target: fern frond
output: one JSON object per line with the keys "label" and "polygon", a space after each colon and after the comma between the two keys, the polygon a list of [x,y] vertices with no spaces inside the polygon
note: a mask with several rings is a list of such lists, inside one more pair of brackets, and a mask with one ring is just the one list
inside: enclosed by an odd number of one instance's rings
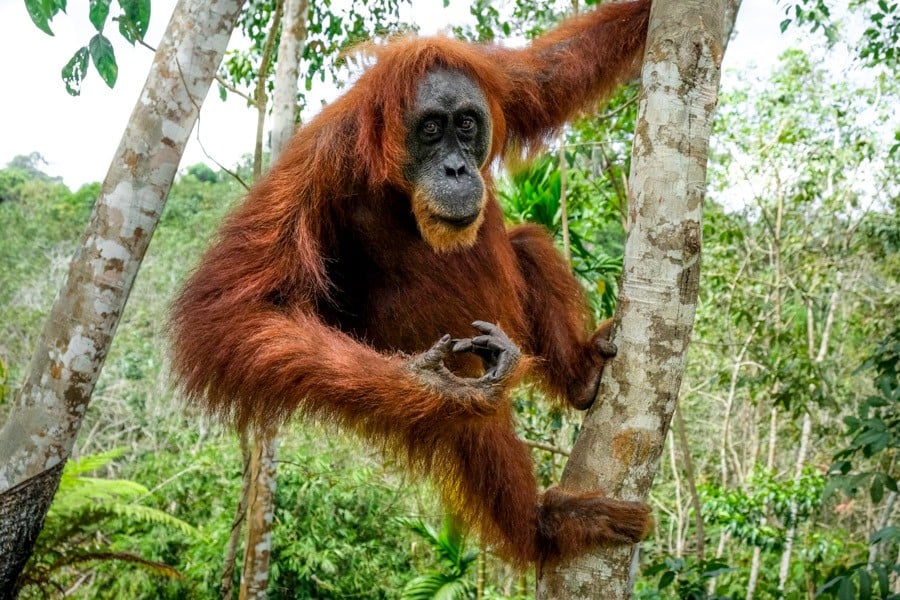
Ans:
{"label": "fern frond", "polygon": [[127,562],[135,565],[152,574],[171,579],[182,579],[183,577],[179,571],[169,565],[159,562],[146,559],[137,555],[125,552],[103,551],[89,551],[73,551],[66,556],[65,565],[73,565],[78,563],[113,560]]}
{"label": "fern frond", "polygon": [[148,494],[148,488],[134,481],[119,479],[107,479],[78,476],[71,479],[65,487],[61,485],[49,512],[56,514],[64,514],[81,511],[86,505],[132,499]]}
{"label": "fern frond", "polygon": [[65,466],[61,481],[61,483],[68,478],[73,478],[78,475],[98,469],[105,466],[115,459],[123,455],[126,449],[122,448],[115,448],[108,451],[93,455],[85,456],[77,460],[69,460]]}
{"label": "fern frond", "polygon": [[114,502],[92,507],[89,512],[124,518],[134,523],[162,525],[176,529],[182,533],[192,537],[199,536],[199,531],[188,523],[170,514],[158,509],[142,505],[122,502]]}

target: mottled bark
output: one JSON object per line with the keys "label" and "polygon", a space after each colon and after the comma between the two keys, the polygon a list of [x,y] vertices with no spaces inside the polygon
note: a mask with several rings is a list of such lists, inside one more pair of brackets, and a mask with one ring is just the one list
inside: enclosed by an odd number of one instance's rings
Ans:
{"label": "mottled bark", "polygon": [[297,101],[299,66],[307,38],[307,27],[309,8],[309,0],[285,0],[283,12],[282,35],[278,49],[272,107],[272,123],[271,146],[272,160],[274,161],[294,133],[297,113]]}
{"label": "mottled bark", "polygon": [[[181,0],[176,8],[104,182],[91,219],[69,269],[67,279],[49,315],[20,392],[8,420],[0,434],[0,541],[0,548],[12,550],[0,553],[0,595],[8,595],[29,554],[59,480],[60,468],[68,458],[141,261],[155,229],[184,148],[228,42],[243,0]],[[22,529],[21,508],[5,500],[8,493],[34,503],[26,529]]]}
{"label": "mottled bark", "polygon": [[[644,62],[630,180],[629,230],[614,340],[620,352],[607,366],[597,401],[587,416],[560,483],[570,489],[603,489],[613,496],[634,500],[645,499],[652,483],[678,395],[697,302],[702,215],[709,133],[716,101],[723,47],[725,0],[654,0]],[[538,582],[538,598],[631,598],[634,546],[621,546],[599,549],[543,571]]]}
{"label": "mottled bark", "polygon": [[43,523],[46,511],[51,502],[59,481],[64,464],[59,463],[35,477],[14,487],[0,495],[0,517],[3,523],[3,532],[0,536],[0,599],[15,598],[18,590],[15,583],[29,557]]}
{"label": "mottled bark", "polygon": [[248,511],[248,528],[239,596],[239,600],[264,600],[267,596],[272,540],[272,527],[274,519],[274,497],[276,485],[276,469],[275,456],[277,444],[277,431],[271,430],[259,436],[254,442],[250,469],[252,473]]}

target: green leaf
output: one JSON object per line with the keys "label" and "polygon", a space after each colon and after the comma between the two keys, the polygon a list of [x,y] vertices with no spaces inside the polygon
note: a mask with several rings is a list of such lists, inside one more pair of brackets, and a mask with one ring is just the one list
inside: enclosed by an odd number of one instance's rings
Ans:
{"label": "green leaf", "polygon": [[89,41],[89,51],[95,67],[109,88],[113,88],[117,79],[118,69],[112,45],[108,39],[101,34],[97,34]]}
{"label": "green leaf", "polygon": [[437,573],[432,573],[419,576],[408,582],[401,593],[401,598],[408,600],[432,599],[439,590],[447,581],[444,575]]}
{"label": "green leaf", "polygon": [[54,15],[46,3],[41,0],[25,0],[25,5],[29,15],[35,25],[50,36],[54,35],[49,26],[49,21]]}
{"label": "green leaf", "polygon": [[881,478],[874,478],[870,487],[870,495],[872,502],[876,504],[880,502],[883,498],[884,494],[884,488]]}
{"label": "green leaf", "polygon": [[784,33],[790,25],[792,21],[791,19],[786,19],[780,22],[780,29],[781,33]]}
{"label": "green leaf", "polygon": [[876,564],[873,568],[878,579],[880,590],[883,597],[888,598],[890,591],[890,584],[887,572],[885,568],[882,565]]}
{"label": "green leaf", "polygon": [[98,32],[102,32],[104,26],[109,14],[111,0],[90,0],[89,17],[90,21]]}
{"label": "green leaf", "polygon": [[67,93],[73,96],[79,96],[81,84],[87,72],[88,65],[89,51],[88,47],[83,47],[77,51],[63,68],[61,72],[61,76],[64,82]]}
{"label": "green leaf", "polygon": [[119,5],[122,9],[124,14],[119,17],[119,28],[120,32],[132,45],[138,40],[143,40],[149,25],[151,5],[150,0],[118,0]]}
{"label": "green leaf", "polygon": [[841,600],[856,600],[855,591],[852,581],[849,577],[844,577],[838,589],[837,597]]}
{"label": "green leaf", "polygon": [[857,571],[859,580],[859,600],[869,600],[871,597],[871,578],[868,572],[863,567]]}
{"label": "green leaf", "polygon": [[877,544],[886,541],[900,540],[900,527],[891,525],[881,529],[874,533],[870,538],[869,543],[872,544]]}
{"label": "green leaf", "polygon": [[670,585],[674,580],[677,574],[673,571],[669,570],[664,573],[661,577],[658,586],[658,590],[664,589]]}
{"label": "green leaf", "polygon": [[133,46],[139,38],[137,31],[134,25],[130,20],[123,16],[117,18],[119,24],[118,27],[120,35]]}

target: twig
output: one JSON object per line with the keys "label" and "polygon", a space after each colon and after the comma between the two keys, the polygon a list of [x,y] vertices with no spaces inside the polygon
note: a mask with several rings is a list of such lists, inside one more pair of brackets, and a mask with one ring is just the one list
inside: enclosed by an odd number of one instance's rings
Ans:
{"label": "twig", "polygon": [[217,74],[215,77],[216,82],[218,83],[227,90],[242,98],[248,102],[252,107],[257,107],[257,103],[255,99],[250,96],[239,90],[234,86],[226,81],[222,76]]}
{"label": "twig", "polygon": [[[196,131],[196,138],[205,156],[216,164],[221,169],[238,181],[248,191],[249,187],[236,172],[231,171],[210,155],[205,148],[200,136],[201,124],[201,107],[190,93],[188,93],[191,102],[197,110]],[[179,74],[186,91],[189,89],[186,81],[179,61],[176,56],[176,64],[179,70]],[[219,79],[217,75],[217,80]]]}
{"label": "twig", "polygon": [[553,453],[569,457],[570,452],[566,450],[550,444],[529,440],[523,440],[524,444],[529,447],[542,450]]}

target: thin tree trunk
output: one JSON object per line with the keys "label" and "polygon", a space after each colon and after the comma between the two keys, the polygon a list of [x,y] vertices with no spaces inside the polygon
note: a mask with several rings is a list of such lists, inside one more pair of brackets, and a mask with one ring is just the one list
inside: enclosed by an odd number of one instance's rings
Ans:
{"label": "thin tree trunk", "polygon": [[[898,494],[899,493],[891,491],[889,495],[878,524],[875,530],[881,530],[888,526]],[[870,570],[878,558],[878,555],[884,542],[874,544],[870,544],[867,565]]]}
{"label": "thin tree trunk", "polygon": [[[296,121],[299,65],[307,35],[308,0],[284,0],[277,5],[261,65],[256,93],[256,102],[259,115],[254,163],[254,179],[260,179],[262,166],[262,131],[267,103],[265,83],[268,76],[276,35],[280,26],[282,32],[277,54],[273,108],[273,126],[270,156],[271,164],[276,161],[293,135]],[[247,535],[239,596],[240,600],[263,599],[267,597],[275,504],[276,477],[277,467],[276,458],[278,430],[272,427],[255,435],[247,489],[243,492],[251,498],[247,508]]]}
{"label": "thin tree trunk", "polygon": [[242,434],[240,441],[242,465],[242,483],[239,501],[226,548],[220,592],[223,599],[228,599],[232,598],[234,568],[244,523],[247,515],[251,477],[251,460],[248,435]]}
{"label": "thin tree trunk", "polygon": [[[734,360],[730,380],[729,391],[726,400],[722,439],[719,450],[721,483],[723,488],[727,488],[729,482],[728,455],[730,444],[730,430],[732,414],[734,407],[741,368],[744,366],[744,357],[756,334],[756,327],[753,327],[744,342]],[[739,480],[744,478],[741,472]],[[739,466],[735,465],[739,472]]]}
{"label": "thin tree trunk", "polygon": [[[813,329],[813,320],[809,318],[809,352],[813,362],[819,364],[823,362],[826,357],[836,311],[840,296],[840,288],[836,287],[830,296],[828,312],[821,336],[818,351],[815,357],[811,356],[815,348]],[[796,500],[792,500],[789,507],[790,521],[786,534],[785,545],[782,555],[779,573],[779,582],[778,589],[783,592],[789,573],[793,544],[796,536],[799,507]],[[804,415],[800,443],[794,476],[794,486],[799,485],[806,459],[811,432],[812,422],[810,412],[806,411]],[[836,275],[836,285],[840,284],[841,275],[839,271]],[[808,306],[807,310],[808,318],[812,313],[812,307]]]}
{"label": "thin tree trunk", "polygon": [[[258,180],[262,174],[263,140],[266,113],[268,106],[268,99],[266,91],[267,80],[275,48],[274,44],[281,24],[284,0],[277,0],[269,31],[264,45],[257,77],[257,84],[254,93],[254,101],[257,111],[257,124],[254,151],[254,162],[253,167],[254,179]],[[269,158],[274,161],[274,156]]]}
{"label": "thin tree trunk", "polygon": [[276,159],[293,135],[297,120],[297,100],[299,67],[308,33],[307,28],[309,8],[309,0],[285,0],[282,23],[282,35],[278,49],[272,107],[272,125],[271,144],[272,162]]}
{"label": "thin tree trunk", "polygon": [[248,526],[239,598],[241,600],[264,600],[267,596],[272,540],[272,526],[274,518],[274,498],[276,483],[275,455],[277,444],[277,431],[269,430],[257,436],[254,442],[251,463],[252,478],[248,508]]}
{"label": "thin tree trunk", "polygon": [[681,480],[678,468],[676,454],[675,441],[675,437],[668,437],[669,447],[670,461],[675,492],[675,510],[673,514],[675,542],[674,549],[674,554],[677,559],[683,557],[684,551],[684,520],[682,507],[683,507],[681,491]]}
{"label": "thin tree trunk", "polygon": [[560,201],[561,221],[563,248],[567,264],[571,264],[571,248],[569,227],[567,209],[567,165],[565,137],[565,133],[560,131],[559,138],[560,142],[559,159],[560,181]]}
{"label": "thin tree trunk", "polygon": [[[753,552],[746,593],[745,600],[752,600],[755,594],[755,589],[758,583],[761,561],[761,547],[755,546]],[[773,406],[770,415],[770,423],[768,441],[767,469],[770,474],[774,469],[777,432],[777,418],[778,410],[777,406]],[[768,518],[764,515],[761,520],[760,525],[765,526],[768,522]],[[773,396],[777,393],[779,382],[776,381],[773,387]]]}
{"label": "thin tree trunk", "polygon": [[702,507],[697,488],[695,474],[684,422],[681,408],[676,408],[674,417],[675,417],[677,433],[681,448],[689,490],[691,498],[691,502],[695,515],[696,540],[696,552],[698,561],[702,564],[705,560],[705,531],[702,514]]}
{"label": "thin tree trunk", "polygon": [[88,404],[140,264],[155,229],[187,141],[240,12],[244,0],[181,0],[175,9],[104,182],[90,222],[69,268],[67,279],[50,312],[15,405],[0,436],[0,599],[15,594],[15,582],[30,554],[82,422]]}
{"label": "thin tree trunk", "polygon": [[[632,202],[629,208],[629,228],[614,340],[620,352],[606,370],[598,397],[586,419],[560,483],[568,489],[603,489],[615,497],[643,500],[649,492],[678,395],[697,302],[702,213],[709,135],[716,98],[723,47],[724,0],[655,0],[651,13],[633,152],[631,179]],[[538,581],[537,598],[587,598],[622,599],[631,597],[634,546],[604,547],[541,571]]]}
{"label": "thin tree trunk", "polygon": [[[792,549],[797,529],[798,505],[797,501],[791,501],[789,510],[790,520],[785,539],[785,545],[781,559],[778,589],[783,592],[789,575]],[[795,484],[799,483],[805,463],[811,432],[812,422],[809,412],[805,412],[803,420],[800,443],[795,466],[794,480]]]}

